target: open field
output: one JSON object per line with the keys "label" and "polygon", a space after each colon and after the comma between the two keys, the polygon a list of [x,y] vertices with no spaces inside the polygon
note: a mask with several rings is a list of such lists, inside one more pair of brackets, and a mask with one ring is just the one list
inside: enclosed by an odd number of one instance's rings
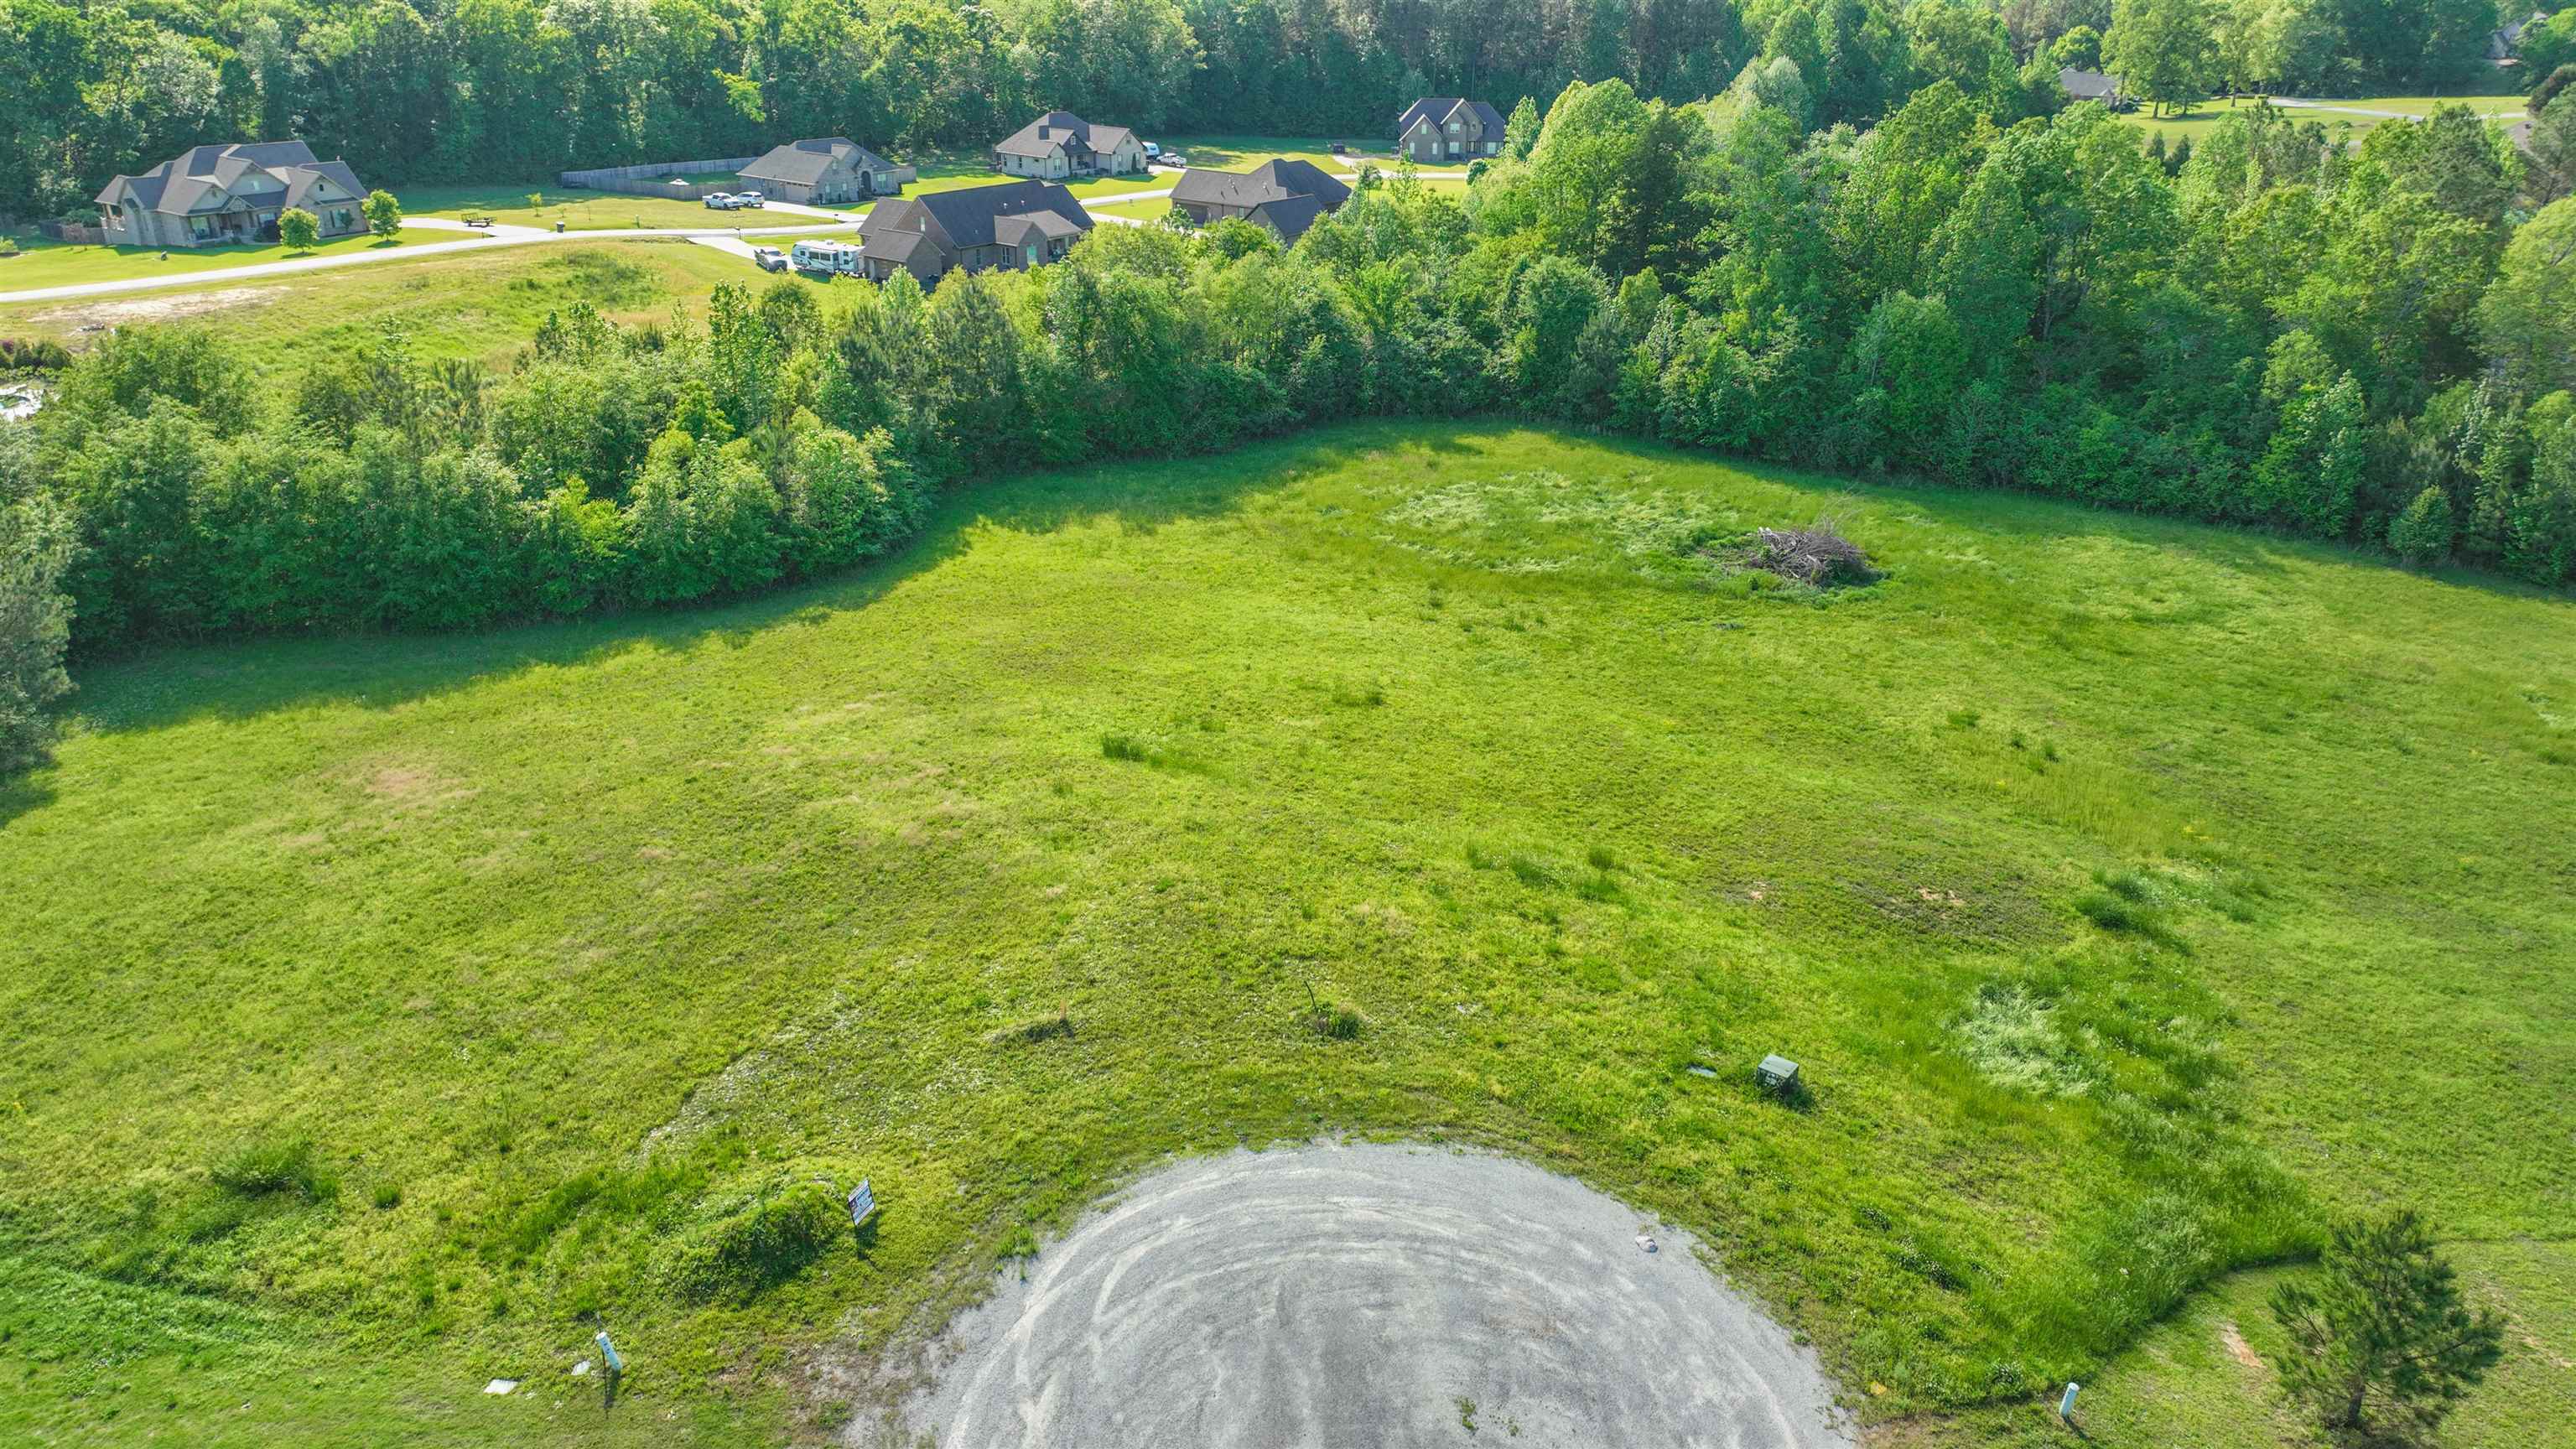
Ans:
{"label": "open field", "polygon": [[382,318],[402,321],[422,357],[471,357],[497,363],[516,353],[547,312],[584,299],[621,321],[664,321],[673,302],[702,300],[720,281],[737,280],[758,288],[772,280],[740,258],[673,237],[497,248],[487,255],[434,255],[412,261],[103,297],[0,305],[0,335],[50,337],[77,346],[90,328],[146,321],[198,319],[219,324],[248,344],[243,354],[253,367],[292,374],[321,348],[359,339]]}
{"label": "open field", "polygon": [[[603,1320],[638,1363],[621,1416],[681,1415],[710,1443],[845,1413],[807,1374],[940,1316],[997,1260],[1163,1155],[1351,1132],[1492,1144],[1582,1177],[1695,1232],[1839,1373],[1862,1413],[1921,1443],[2060,1442],[2031,1409],[2063,1377],[2085,1377],[2094,1445],[2268,1444],[2259,1378],[2211,1379],[2210,1314],[2252,1317],[2260,1276],[2209,1277],[2297,1254],[2325,1209],[2415,1203],[2514,1322],[2514,1355],[2459,1420],[2497,1446],[2576,1415],[2565,1266],[2576,1227],[2576,992],[2564,801],[2576,778],[2576,605],[2464,575],[2415,576],[2332,549],[1991,493],[1881,489],[1528,429],[1372,424],[1185,463],[1096,467],[984,483],[885,566],[728,608],[441,638],[298,640],[170,651],[81,669],[80,722],[54,764],[0,791],[0,872],[18,896],[0,1066],[0,1381],[30,1384],[2,1414],[82,1442],[145,1442],[199,1391],[318,1421],[359,1395],[379,1436],[521,1443]],[[740,1302],[692,1298],[668,1255],[742,1190],[804,1172],[875,1179],[882,1225]],[[1733,535],[1829,512],[1889,570],[1868,589],[1803,596],[1724,565]],[[1814,1087],[1802,1110],[1759,1097],[1743,1073],[1766,1050],[1800,1059]],[[129,1354],[96,1343],[120,1315],[170,1324]],[[1306,1029],[1316,999],[1357,1013],[1348,1040]],[[486,1377],[527,1375],[535,1395],[476,1403]]]}
{"label": "open field", "polygon": [[17,257],[0,258],[0,293],[139,277],[194,273],[306,257],[339,255],[395,248],[407,243],[456,240],[456,233],[410,227],[390,243],[370,235],[334,239],[304,251],[291,250],[281,243],[182,249],[102,246],[57,242],[28,230],[9,233],[23,250]]}
{"label": "open field", "polygon": [[[2391,118],[2390,113],[2421,117],[2440,105],[2467,103],[2493,122],[2509,125],[2524,118],[2524,98],[2519,92],[2465,97],[2381,97],[2350,99],[2299,99],[2299,104],[2275,103],[2296,121],[2321,123],[2330,130],[2348,125],[2356,135]],[[2145,133],[2164,132],[2169,143],[2188,137],[2197,142],[2211,132],[2228,113],[2254,108],[2255,100],[2228,98],[2204,102],[2182,112],[2152,118],[2145,107],[2123,114],[2120,118]]]}
{"label": "open field", "polygon": [[[487,186],[418,187],[401,194],[408,214],[461,219],[468,215],[488,215],[505,224],[549,229],[560,221],[570,230],[689,227],[722,228],[734,225],[761,225],[762,212],[714,212],[698,201],[568,189],[549,184],[507,183]],[[543,204],[533,208],[527,203],[531,193],[543,197]]]}

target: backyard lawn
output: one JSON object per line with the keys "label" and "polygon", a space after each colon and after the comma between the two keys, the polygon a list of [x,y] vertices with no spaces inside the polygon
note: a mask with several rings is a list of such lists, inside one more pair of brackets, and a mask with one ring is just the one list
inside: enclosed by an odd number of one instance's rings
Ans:
{"label": "backyard lawn", "polygon": [[[41,1442],[270,1441],[341,1421],[354,1442],[815,1440],[852,1413],[838,1370],[931,1321],[1103,1191],[1162,1155],[1345,1132],[1492,1143],[1578,1175],[1700,1234],[1906,1443],[2060,1443],[2037,1406],[2080,1377],[2100,1449],[2278,1445],[2257,1360],[2275,1352],[2258,1299],[2327,1212],[2401,1202],[2424,1209],[2481,1296],[2514,1316],[2506,1365],[2460,1412],[2460,1445],[2534,1445],[2576,1418],[2566,1243],[2576,1235],[2576,982],[2563,805],[2576,781],[2576,604],[2464,574],[2410,574],[2336,549],[1989,492],[1886,488],[1504,425],[1331,427],[1221,457],[981,480],[882,566],[728,607],[441,637],[268,640],[87,663],[58,761],[0,790],[0,877],[13,883],[13,969],[1,973],[0,1436]],[[769,1184],[869,1176],[886,1211],[876,1230],[737,1298],[692,1297],[672,1258]],[[577,293],[648,311],[737,259],[642,245],[488,259],[513,322]],[[1808,595],[1734,566],[1743,532],[1831,514],[1887,573],[1868,587]],[[636,1369],[614,1417],[568,1369],[606,1323]],[[1777,1050],[1813,1085],[1796,1109],[1756,1092],[1748,1065]],[[1355,1012],[1355,1037],[1308,1030],[1313,1002]]]}
{"label": "backyard lawn", "polygon": [[46,239],[30,229],[7,233],[23,251],[15,257],[0,257],[0,293],[153,276],[176,275],[309,257],[343,255],[397,247],[409,243],[457,240],[457,233],[409,227],[390,243],[370,235],[335,239],[305,251],[292,250],[280,243],[168,249],[75,244]]}

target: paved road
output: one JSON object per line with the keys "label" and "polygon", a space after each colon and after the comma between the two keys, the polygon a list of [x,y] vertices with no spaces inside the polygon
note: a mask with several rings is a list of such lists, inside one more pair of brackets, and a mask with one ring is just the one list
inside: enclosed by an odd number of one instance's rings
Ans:
{"label": "paved road", "polygon": [[[1512,1159],[1432,1148],[1318,1146],[1186,1162],[1147,1178],[1091,1216],[953,1326],[939,1379],[906,1407],[905,1436],[928,1433],[945,1449],[1163,1449],[1463,1445],[1471,1406],[1476,1439],[1526,1449],[1581,1445],[1828,1449],[1851,1445],[1815,1357],[1708,1271],[1684,1237],[1581,1185]],[[881,1442],[885,1425],[852,1428],[851,1443]],[[1661,1251],[1643,1251],[1639,1232],[1653,1232]]]}

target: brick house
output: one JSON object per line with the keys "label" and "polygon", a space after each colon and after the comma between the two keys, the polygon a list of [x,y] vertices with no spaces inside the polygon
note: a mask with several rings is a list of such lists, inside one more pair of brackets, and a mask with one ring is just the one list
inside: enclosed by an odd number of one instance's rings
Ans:
{"label": "brick house", "polygon": [[1070,112],[1050,111],[991,148],[995,167],[1008,174],[1051,180],[1086,177],[1142,174],[1148,169],[1141,142],[1129,128],[1090,124]]}
{"label": "brick house", "polygon": [[903,269],[928,287],[953,270],[1026,269],[1057,261],[1095,223],[1079,203],[1063,186],[1041,181],[1025,181],[963,188],[878,203],[861,223],[861,275],[882,283]]}

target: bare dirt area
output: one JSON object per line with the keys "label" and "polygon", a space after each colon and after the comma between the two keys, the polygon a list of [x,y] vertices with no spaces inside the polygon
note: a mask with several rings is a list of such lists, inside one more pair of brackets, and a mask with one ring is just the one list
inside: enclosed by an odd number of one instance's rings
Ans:
{"label": "bare dirt area", "polygon": [[1480,1437],[1532,1446],[1639,1444],[1829,1449],[1852,1444],[1816,1358],[1714,1273],[1690,1238],[1574,1181],[1499,1155],[1411,1145],[1321,1145],[1184,1162],[1144,1178],[1002,1278],[987,1302],[961,1315],[930,1351],[922,1384],[890,1417],[851,1425],[846,1443],[1207,1449],[1219,1446],[1453,1445]]}
{"label": "bare dirt area", "polygon": [[177,294],[140,296],[74,304],[37,313],[34,320],[59,326],[68,331],[94,331],[116,326],[175,321],[216,312],[272,303],[288,289],[276,286],[226,288]]}

